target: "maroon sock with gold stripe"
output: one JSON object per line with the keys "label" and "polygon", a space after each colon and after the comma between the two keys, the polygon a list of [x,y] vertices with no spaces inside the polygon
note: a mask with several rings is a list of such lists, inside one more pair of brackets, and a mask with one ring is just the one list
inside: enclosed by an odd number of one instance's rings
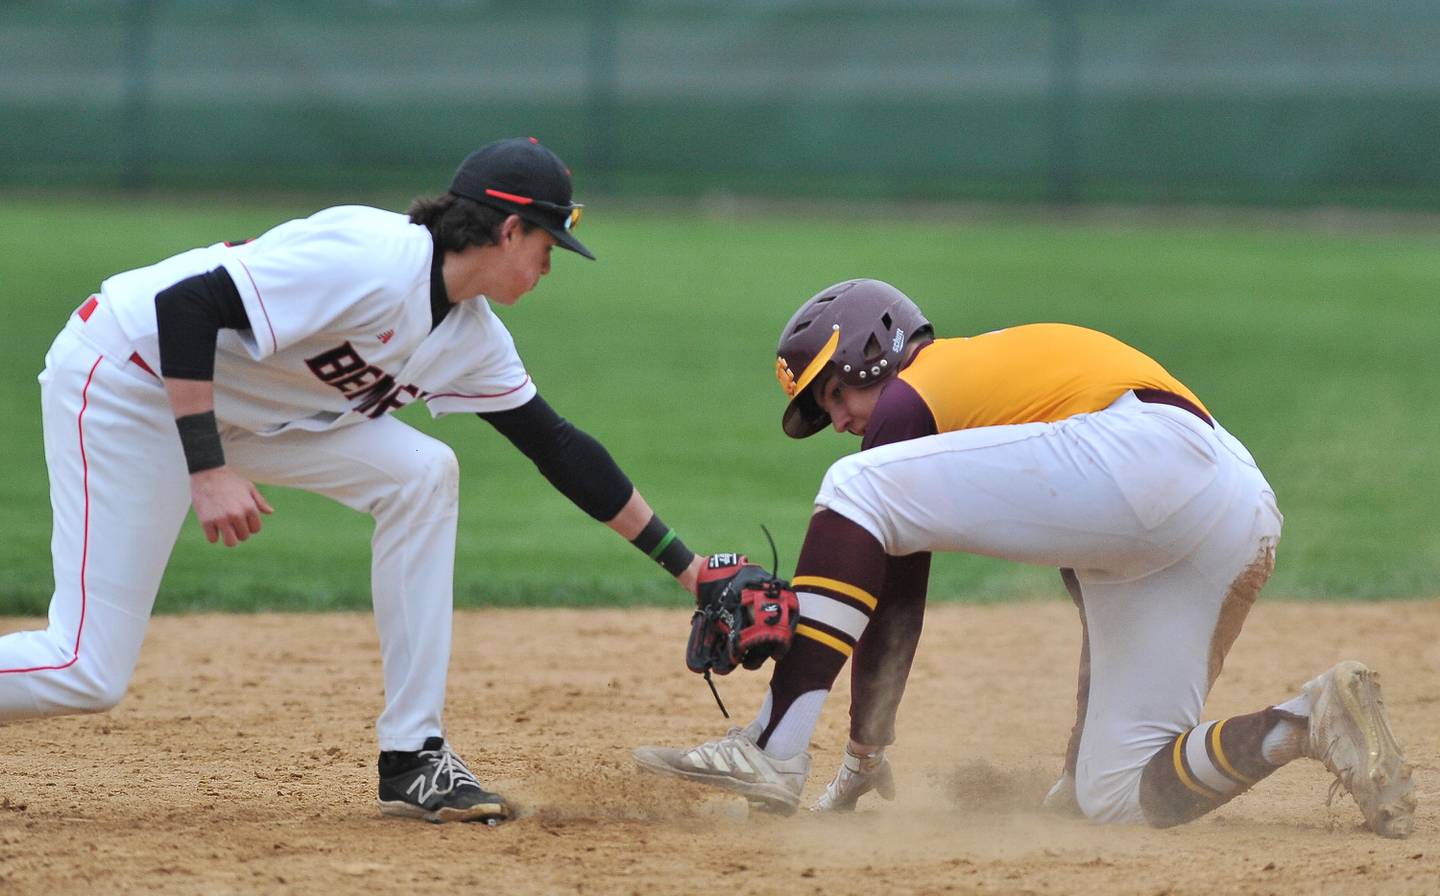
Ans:
{"label": "maroon sock with gold stripe", "polygon": [[[806,693],[829,691],[864,630],[884,582],[887,556],[878,541],[860,526],[833,511],[822,509],[812,517],[791,584],[800,598],[800,614],[792,647],[776,665],[770,684],[770,716],[756,742],[765,749],[797,699]],[[785,741],[808,740],[809,730],[786,732]],[[807,720],[813,729],[814,718]]]}
{"label": "maroon sock with gold stripe", "polygon": [[1189,822],[1229,801],[1279,768],[1263,759],[1262,745],[1265,735],[1282,719],[1294,717],[1271,706],[1262,711],[1201,724],[1174,739],[1152,757],[1141,774],[1140,805],[1148,822],[1154,827],[1168,827]]}

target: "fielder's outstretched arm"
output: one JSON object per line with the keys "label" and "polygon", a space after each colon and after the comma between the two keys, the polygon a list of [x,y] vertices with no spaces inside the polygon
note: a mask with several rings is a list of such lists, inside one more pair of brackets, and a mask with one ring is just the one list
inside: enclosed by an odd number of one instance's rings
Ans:
{"label": "fielder's outstretched arm", "polygon": [[548,481],[582,510],[636,546],[672,574],[689,593],[696,594],[698,572],[703,563],[654,512],[600,442],[564,419],[538,394],[522,406],[507,411],[479,413],[535,464]]}

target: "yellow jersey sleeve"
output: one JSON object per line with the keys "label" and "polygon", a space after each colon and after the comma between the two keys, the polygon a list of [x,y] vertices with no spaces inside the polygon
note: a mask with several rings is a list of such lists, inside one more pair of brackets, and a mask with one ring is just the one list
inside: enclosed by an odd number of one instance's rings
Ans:
{"label": "yellow jersey sleeve", "polygon": [[1176,393],[1207,411],[1194,394],[1153,359],[1117,339],[1100,332],[1073,325],[1048,323],[1018,326],[972,337],[937,340],[924,347],[898,375],[920,395],[933,414],[939,432],[986,426],[1055,421],[1104,408],[1129,389],[1153,389]]}

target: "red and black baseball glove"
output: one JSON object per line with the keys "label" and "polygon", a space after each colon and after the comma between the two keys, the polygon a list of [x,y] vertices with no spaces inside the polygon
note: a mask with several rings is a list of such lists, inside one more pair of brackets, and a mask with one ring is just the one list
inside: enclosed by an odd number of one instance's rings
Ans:
{"label": "red and black baseball glove", "polygon": [[768,657],[778,659],[789,650],[799,613],[797,596],[789,583],[739,554],[722,553],[710,556],[699,575],[697,609],[693,615],[686,654],[687,668],[698,673],[715,672],[724,676],[740,665],[749,670],[758,669]]}

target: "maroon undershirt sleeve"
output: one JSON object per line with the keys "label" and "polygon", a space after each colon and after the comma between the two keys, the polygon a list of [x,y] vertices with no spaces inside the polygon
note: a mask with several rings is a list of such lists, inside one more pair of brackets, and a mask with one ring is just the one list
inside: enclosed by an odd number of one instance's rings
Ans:
{"label": "maroon undershirt sleeve", "polygon": [[929,407],[915,389],[908,383],[897,377],[884,384],[863,437],[861,451],[887,444],[936,434],[938,430],[935,419]]}
{"label": "maroon undershirt sleeve", "polygon": [[[884,584],[874,612],[852,656],[851,739],[868,745],[887,745],[895,741],[895,719],[921,633],[931,559],[929,551],[888,559]],[[936,422],[928,406],[912,386],[897,377],[884,385],[862,442],[862,450],[896,442],[937,434]]]}

